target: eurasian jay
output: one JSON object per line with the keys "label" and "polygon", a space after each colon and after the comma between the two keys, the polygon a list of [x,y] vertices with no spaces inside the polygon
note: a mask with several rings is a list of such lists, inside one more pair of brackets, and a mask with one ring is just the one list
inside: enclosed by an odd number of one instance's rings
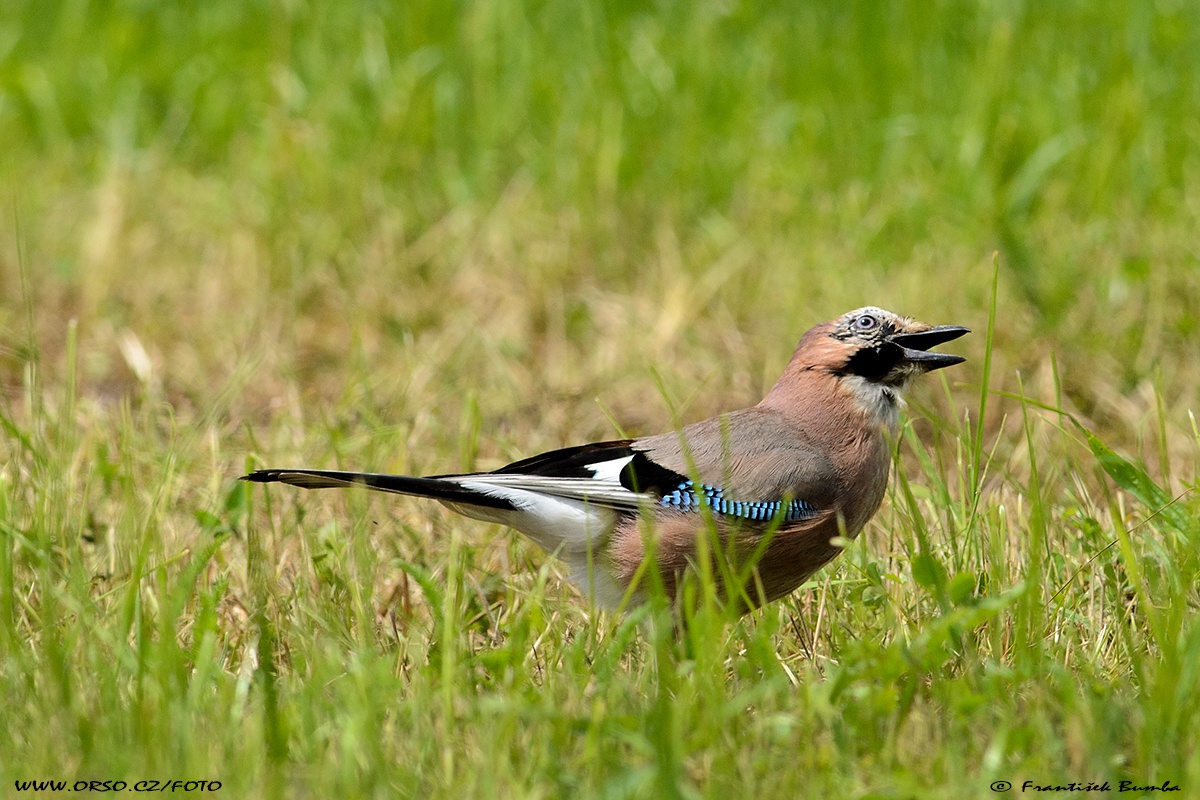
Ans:
{"label": "eurasian jay", "polygon": [[[814,327],[803,336],[781,378],[757,405],[691,424],[680,430],[646,437],[586,444],[536,455],[493,471],[425,477],[304,469],[258,469],[243,480],[316,488],[361,486],[375,490],[436,499],[452,510],[473,518],[512,527],[567,563],[572,581],[596,604],[611,607],[644,599],[646,582],[632,586],[648,553],[653,555],[667,595],[674,596],[685,569],[703,552],[722,554],[752,568],[745,586],[719,588],[746,609],[784,597],[842,550],[840,538],[854,539],[882,503],[891,461],[889,442],[897,431],[901,391],[920,374],[963,362],[965,358],[929,349],[970,332],[962,326],[932,326],[874,307],[864,307]],[[700,537],[715,533],[711,548],[699,550]]]}

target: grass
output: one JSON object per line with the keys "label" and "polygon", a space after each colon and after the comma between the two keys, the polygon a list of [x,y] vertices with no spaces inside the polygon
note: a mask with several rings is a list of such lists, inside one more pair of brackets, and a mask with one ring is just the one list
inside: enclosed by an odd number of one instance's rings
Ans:
{"label": "grass", "polygon": [[[1200,141],[1200,18],[1186,2],[787,4],[360,3],[14,3],[0,8],[0,448],[0,787],[17,796],[17,780],[220,780],[228,796],[993,797],[992,781],[1097,782],[1176,785],[1200,797],[1200,542],[1196,422]],[[960,344],[971,361],[926,382],[913,396],[887,501],[858,542],[796,595],[735,623],[703,611],[682,640],[641,618],[593,613],[563,581],[558,565],[516,536],[421,503],[347,494],[251,489],[234,479],[251,466],[299,464],[423,473],[492,466],[551,447],[659,429],[757,401],[807,326],[867,302],[977,331]]]}

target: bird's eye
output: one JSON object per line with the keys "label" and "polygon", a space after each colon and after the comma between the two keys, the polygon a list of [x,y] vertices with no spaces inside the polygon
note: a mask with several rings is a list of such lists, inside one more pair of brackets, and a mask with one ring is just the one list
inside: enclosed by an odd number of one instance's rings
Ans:
{"label": "bird's eye", "polygon": [[879,326],[879,320],[874,316],[869,314],[865,314],[856,318],[853,323],[854,327],[857,331],[863,332],[872,330]]}

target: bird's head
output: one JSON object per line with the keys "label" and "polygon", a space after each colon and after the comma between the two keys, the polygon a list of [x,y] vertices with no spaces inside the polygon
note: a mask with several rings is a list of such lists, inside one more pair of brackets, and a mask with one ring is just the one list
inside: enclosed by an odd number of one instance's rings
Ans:
{"label": "bird's head", "polygon": [[808,389],[806,375],[821,374],[831,376],[847,387],[863,409],[890,425],[894,426],[901,393],[914,378],[927,372],[963,362],[964,358],[957,355],[933,352],[931,348],[966,334],[970,330],[960,326],[933,326],[875,307],[863,307],[811,328],[803,337],[781,379],[762,401],[763,405],[792,409]]}
{"label": "bird's head", "polygon": [[957,355],[933,352],[931,348],[969,333],[969,329],[959,326],[933,326],[875,307],[864,307],[850,312],[809,332],[818,334],[811,343],[814,357],[821,360],[814,364],[837,374],[860,377],[866,381],[895,389],[903,389],[914,378],[927,372],[963,362],[965,358]]}

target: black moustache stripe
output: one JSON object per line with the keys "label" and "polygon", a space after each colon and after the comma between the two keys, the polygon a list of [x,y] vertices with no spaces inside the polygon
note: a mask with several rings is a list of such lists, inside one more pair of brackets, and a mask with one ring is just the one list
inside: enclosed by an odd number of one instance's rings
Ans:
{"label": "black moustache stripe", "polygon": [[846,373],[860,376],[867,380],[881,382],[892,372],[902,358],[901,349],[894,345],[886,344],[877,347],[861,349],[854,353],[847,362],[845,368]]}

